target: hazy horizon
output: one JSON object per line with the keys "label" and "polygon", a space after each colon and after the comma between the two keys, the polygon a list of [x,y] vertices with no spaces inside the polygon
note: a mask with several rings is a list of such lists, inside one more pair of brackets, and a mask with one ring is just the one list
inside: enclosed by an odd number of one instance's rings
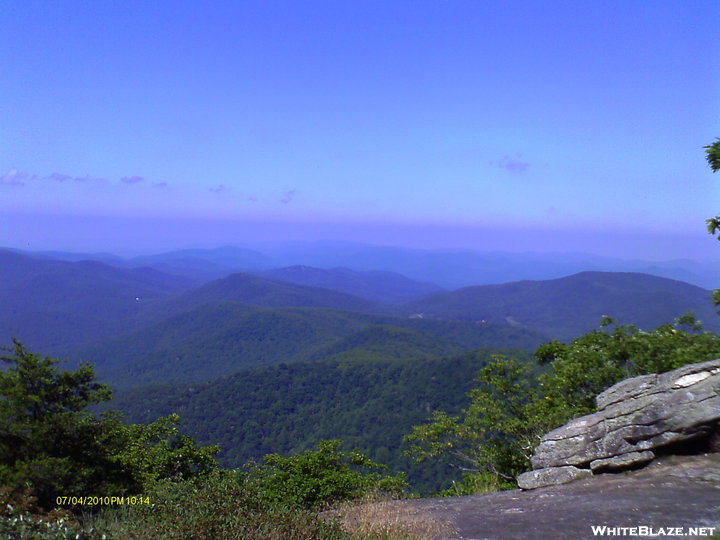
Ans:
{"label": "hazy horizon", "polygon": [[373,2],[173,2],[172,7],[135,0],[116,3],[8,1],[0,9],[0,61],[3,66],[2,122],[0,128],[0,245],[27,250],[109,251],[129,255],[193,248],[268,242],[341,240],[416,248],[522,252],[580,252],[612,257],[660,260],[684,258],[706,261],[720,259],[720,246],[705,233],[704,220],[716,214],[720,205],[720,178],[707,168],[702,147],[720,136],[720,12],[713,1],[605,2],[600,1],[483,3],[466,1]]}
{"label": "hazy horizon", "polygon": [[[720,244],[702,229],[692,236],[675,233],[634,233],[630,231],[556,231],[479,228],[436,225],[432,226],[379,224],[373,226],[345,224],[252,223],[215,220],[128,220],[123,218],[53,217],[34,216],[29,223],[5,213],[0,218],[0,247],[30,251],[62,251],[80,253],[107,253],[123,257],[149,255],[185,249],[212,249],[225,246],[246,247],[262,251],[275,251],[284,244],[342,242],[435,251],[457,251],[556,254],[580,254],[629,260],[666,261],[685,259],[706,263],[720,260]],[[18,240],[18,230],[22,230],[23,241]]]}

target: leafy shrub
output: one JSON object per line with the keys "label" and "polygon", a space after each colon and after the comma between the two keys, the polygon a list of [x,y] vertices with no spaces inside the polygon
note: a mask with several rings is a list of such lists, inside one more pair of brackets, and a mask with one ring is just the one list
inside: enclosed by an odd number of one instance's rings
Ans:
{"label": "leafy shrub", "polygon": [[28,488],[13,490],[8,487],[0,487],[0,538],[5,538],[13,540],[96,540],[102,537],[94,531],[86,532],[70,512],[56,509],[49,512],[45,511],[37,505],[37,498],[32,495],[32,489]]}
{"label": "leafy shrub", "polygon": [[284,457],[277,454],[266,455],[263,460],[263,464],[250,467],[249,482],[254,485],[263,499],[271,503],[281,503],[296,508],[314,509],[327,506],[345,500],[359,499],[373,492],[378,492],[393,496],[400,496],[407,484],[402,474],[394,476],[383,476],[376,472],[363,472],[363,470],[385,468],[358,452],[343,453],[339,451],[342,440],[326,440],[319,443],[317,449],[289,457]]}
{"label": "leafy shrub", "polygon": [[[544,400],[544,414],[553,416],[553,423],[561,424],[576,416],[589,413],[595,410],[595,397],[605,389],[626,378],[645,374],[666,372],[688,364],[717,358],[720,353],[720,336],[709,332],[701,333],[701,325],[689,312],[670,324],[665,324],[649,332],[640,330],[632,325],[617,326],[611,331],[594,331],[577,338],[567,345],[554,341],[540,347],[535,354],[539,363],[549,366],[549,371],[538,378]],[[602,328],[616,324],[612,319],[605,317],[601,323]]]}
{"label": "leafy shrub", "polygon": [[199,538],[223,540],[262,540],[283,539],[312,540],[320,538],[330,540],[347,538],[337,523],[324,521],[310,512],[294,509],[282,504],[273,504],[264,499],[247,480],[244,474],[231,471],[219,471],[201,479],[194,479],[180,482],[160,481],[144,495],[150,497],[151,505],[105,509],[95,520],[94,527],[112,537],[153,540]]}

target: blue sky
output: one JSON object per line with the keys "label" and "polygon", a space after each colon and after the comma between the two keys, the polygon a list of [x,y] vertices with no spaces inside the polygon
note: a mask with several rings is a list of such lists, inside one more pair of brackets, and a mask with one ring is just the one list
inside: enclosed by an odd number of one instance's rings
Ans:
{"label": "blue sky", "polygon": [[705,166],[702,147],[720,137],[720,11],[717,1],[480,2],[476,1],[329,1],[145,2],[7,0],[0,5],[0,119],[0,245],[33,249],[148,251],[257,241],[338,239],[428,247],[596,252],[609,255],[661,258],[719,256],[720,248],[704,231],[703,221],[720,210],[720,179]]}

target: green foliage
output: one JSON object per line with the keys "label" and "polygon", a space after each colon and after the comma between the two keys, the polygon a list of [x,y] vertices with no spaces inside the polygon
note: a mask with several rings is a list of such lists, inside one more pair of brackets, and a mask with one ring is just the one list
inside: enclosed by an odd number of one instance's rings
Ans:
{"label": "green foliage", "polygon": [[556,423],[562,423],[575,416],[589,413],[595,409],[595,397],[608,387],[625,378],[650,373],[659,373],[675,369],[685,364],[712,359],[720,353],[720,337],[713,333],[699,333],[702,327],[692,314],[686,313],[673,324],[662,325],[651,332],[642,331],[631,325],[617,326],[611,331],[595,331],[578,338],[568,345],[552,342],[539,348],[536,354],[539,359],[550,362],[550,371],[540,376],[539,379],[548,413],[553,412]]}
{"label": "green foliage", "polygon": [[547,424],[537,414],[534,406],[538,399],[537,387],[532,377],[530,366],[513,358],[497,355],[488,365],[481,369],[477,378],[478,386],[468,393],[472,403],[461,415],[453,417],[436,410],[428,423],[414,427],[412,433],[405,438],[412,445],[407,453],[418,462],[444,455],[451,456],[454,463],[469,475],[464,478],[465,487],[482,479],[485,484],[488,472],[497,477],[495,484],[503,485],[523,471],[537,441]]}
{"label": "green foliage", "polygon": [[231,471],[218,471],[201,480],[196,479],[179,482],[161,481],[144,494],[152,500],[150,505],[127,506],[105,510],[95,519],[94,528],[113,538],[145,540],[185,539],[250,540],[282,539],[313,540],[319,538],[331,540],[349,538],[337,524],[320,519],[317,515],[280,504],[273,504],[263,499],[243,474]]}
{"label": "green foliage", "polygon": [[[720,138],[713,143],[704,147],[706,154],[706,160],[712,171],[713,172],[720,170]],[[714,236],[720,231],[720,215],[706,220],[707,229],[709,233]],[[718,289],[713,291],[713,303],[716,305],[720,305],[720,289]],[[720,234],[716,237],[720,240]]]}
{"label": "green foliage", "polygon": [[713,143],[704,147],[706,154],[706,160],[712,171],[716,172],[720,170],[720,138]]}
{"label": "green foliage", "polygon": [[[532,367],[505,357],[497,357],[479,372],[478,386],[470,391],[471,405],[457,417],[436,410],[426,424],[415,426],[406,439],[412,444],[409,453],[417,462],[449,455],[455,464],[470,473],[456,489],[465,493],[474,489],[485,489],[488,483],[480,473],[490,473],[498,477],[498,482],[511,479],[529,468],[529,459],[542,434],[565,423],[572,418],[594,411],[596,395],[624,378],[643,374],[665,372],[688,364],[716,358],[720,353],[720,336],[712,333],[700,333],[701,326],[692,314],[686,313],[673,324],[663,325],[648,333],[631,325],[590,332],[565,345],[557,340],[541,346],[536,352],[536,359],[543,372],[534,377]],[[615,322],[605,317],[602,323],[606,327]]]}
{"label": "green foliage", "polygon": [[401,496],[407,484],[402,474],[392,476],[382,475],[377,472],[366,472],[369,470],[387,468],[374,462],[360,452],[354,451],[347,453],[339,451],[342,440],[323,440],[318,444],[317,449],[289,457],[271,454],[265,456],[262,464],[250,467],[250,483],[255,486],[260,497],[270,503],[281,503],[295,508],[318,509],[343,501],[360,499],[376,492],[395,497]]}
{"label": "green foliage", "polygon": [[85,531],[70,512],[55,509],[49,512],[45,511],[37,505],[37,498],[33,497],[31,488],[15,490],[3,485],[0,489],[0,537],[15,540],[100,540],[101,535],[93,531]]}
{"label": "green foliage", "polygon": [[198,447],[194,439],[179,432],[177,426],[181,418],[176,414],[172,414],[167,417],[161,417],[149,424],[124,424],[120,419],[120,415],[114,411],[103,415],[103,422],[107,429],[107,437],[104,442],[106,448],[114,450],[113,461],[128,477],[133,479],[134,491],[139,493],[160,479],[179,479],[196,477],[203,477],[217,468],[217,463],[213,457],[219,450],[218,445]]}
{"label": "green foliage", "polygon": [[[431,410],[440,409],[454,415],[468,404],[467,394],[479,369],[486,364],[497,350],[483,349],[448,358],[376,359],[369,361],[325,361],[309,363],[291,363],[245,371],[208,383],[161,385],[139,389],[116,391],[111,405],[125,412],[132,421],[145,423],[173,411],[181,414],[186,432],[204,444],[217,443],[224,449],[217,457],[223,466],[236,468],[251,460],[259,460],[267,453],[293,454],[310,450],[321,440],[340,438],[351,448],[359,448],[376,462],[387,464],[391,471],[407,471],[412,490],[430,494],[445,486],[454,478],[460,480],[460,473],[440,460],[417,468],[401,451],[403,436],[415,425],[424,421]],[[532,355],[519,349],[506,352],[527,362],[531,361]]]}
{"label": "green foliage", "polygon": [[[720,216],[715,216],[717,217],[707,219],[706,222],[708,233],[714,236],[720,231]],[[720,240],[720,235],[718,235],[718,240]]]}
{"label": "green foliage", "polygon": [[40,508],[54,508],[57,496],[115,496],[140,492],[152,482],[162,478],[188,477],[205,473],[217,466],[211,456],[218,448],[197,448],[193,440],[179,434],[173,426],[178,417],[162,418],[148,426],[124,426],[117,415],[110,414],[97,418],[85,410],[88,406],[108,400],[111,394],[105,385],[95,382],[93,369],[86,364],[75,371],[59,371],[56,366],[58,360],[29,353],[20,342],[14,341],[13,354],[1,357],[10,366],[0,372],[0,485],[16,488],[32,487]]}
{"label": "green foliage", "polygon": [[98,439],[103,427],[84,411],[86,406],[110,399],[108,387],[94,382],[94,373],[88,365],[74,372],[65,371],[59,372],[56,368],[57,360],[48,357],[42,358],[25,350],[20,342],[14,341],[13,356],[3,356],[2,360],[10,366],[0,372],[0,485],[19,486],[32,485],[43,506],[50,505],[56,494],[64,494],[63,489],[77,493],[85,493],[100,482],[108,457]]}
{"label": "green foliage", "polygon": [[86,532],[77,523],[61,518],[50,520],[39,519],[23,514],[11,516],[0,516],[0,537],[10,540],[100,540],[102,535],[92,532]]}

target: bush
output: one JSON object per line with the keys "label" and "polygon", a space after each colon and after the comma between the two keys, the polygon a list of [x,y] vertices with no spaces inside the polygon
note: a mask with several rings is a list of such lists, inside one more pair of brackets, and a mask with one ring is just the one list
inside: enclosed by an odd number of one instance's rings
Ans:
{"label": "bush", "polygon": [[37,499],[32,494],[32,489],[28,488],[13,490],[8,487],[0,487],[0,537],[12,540],[98,540],[102,537],[94,531],[86,532],[70,512],[61,510],[45,511],[37,505]]}
{"label": "bush", "polygon": [[289,457],[271,454],[265,456],[261,465],[251,466],[248,481],[255,487],[262,498],[269,503],[282,503],[296,508],[315,509],[329,506],[338,502],[362,498],[374,492],[396,497],[401,496],[407,484],[402,473],[395,476],[384,476],[376,472],[366,472],[368,470],[385,468],[358,452],[343,453],[338,450],[343,441],[337,440],[326,440],[319,443],[317,449]]}
{"label": "bush", "polygon": [[231,471],[218,471],[201,480],[196,479],[179,482],[161,481],[146,493],[152,504],[106,509],[95,519],[94,527],[114,538],[161,540],[167,539],[208,538],[223,540],[264,540],[281,539],[314,540],[320,538],[330,540],[347,538],[338,524],[325,522],[316,515],[281,504],[267,503],[248,481],[246,475]]}

